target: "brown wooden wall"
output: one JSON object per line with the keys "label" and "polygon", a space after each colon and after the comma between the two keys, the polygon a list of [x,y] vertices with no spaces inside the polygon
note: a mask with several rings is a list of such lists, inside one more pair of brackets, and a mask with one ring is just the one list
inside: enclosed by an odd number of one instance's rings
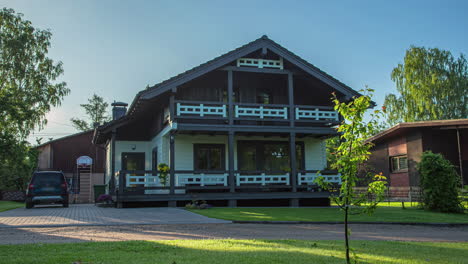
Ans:
{"label": "brown wooden wall", "polygon": [[73,173],[76,168],[76,159],[81,156],[90,156],[93,160],[93,172],[104,172],[105,156],[105,151],[97,146],[92,144],[93,131],[89,131],[89,132],[59,139],[48,144],[50,145],[51,167],[49,168],[38,168],[41,169],[60,170],[67,173]]}

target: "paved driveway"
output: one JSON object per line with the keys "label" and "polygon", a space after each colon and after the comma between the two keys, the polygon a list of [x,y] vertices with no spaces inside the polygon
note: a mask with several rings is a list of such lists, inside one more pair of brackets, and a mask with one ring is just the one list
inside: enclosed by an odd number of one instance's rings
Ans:
{"label": "paved driveway", "polygon": [[137,224],[141,225],[154,224],[197,224],[220,223],[230,223],[229,221],[219,220],[206,217],[182,209],[172,208],[128,208],[122,209],[97,207],[93,205],[70,205],[70,208],[55,207],[51,206],[47,207],[36,207],[32,209],[19,208],[3,212],[0,212],[0,227],[42,227],[65,226],[80,226],[103,225],[133,225]]}

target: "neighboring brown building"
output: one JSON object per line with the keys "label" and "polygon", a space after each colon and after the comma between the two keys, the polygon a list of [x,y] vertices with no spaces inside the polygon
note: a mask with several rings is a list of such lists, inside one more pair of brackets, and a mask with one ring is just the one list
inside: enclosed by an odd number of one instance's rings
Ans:
{"label": "neighboring brown building", "polygon": [[381,172],[388,178],[390,187],[414,187],[419,186],[419,176],[416,167],[421,158],[422,153],[429,150],[435,153],[440,153],[454,165],[458,173],[463,175],[464,184],[468,184],[468,119],[458,119],[456,120],[444,120],[401,123],[389,129],[378,134],[370,139],[375,145],[372,150],[372,154],[368,163],[376,173]]}
{"label": "neighboring brown building", "polygon": [[[47,142],[36,147],[40,152],[38,160],[38,170],[42,171],[46,170],[63,171],[71,186],[72,196],[72,202],[87,203],[93,201],[92,184],[104,184],[104,169],[105,151],[96,145],[92,144],[93,130],[79,133],[57,139]],[[92,166],[80,169],[77,165],[77,159],[84,156],[92,158]]]}

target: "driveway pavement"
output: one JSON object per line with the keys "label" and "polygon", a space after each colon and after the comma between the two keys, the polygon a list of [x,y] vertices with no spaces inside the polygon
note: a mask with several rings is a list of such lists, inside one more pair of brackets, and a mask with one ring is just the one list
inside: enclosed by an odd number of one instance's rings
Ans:
{"label": "driveway pavement", "polygon": [[172,208],[128,208],[124,209],[110,208],[103,208],[92,205],[72,205],[68,208],[53,206],[43,207],[39,206],[32,209],[19,208],[3,212],[0,212],[0,228],[5,227],[50,227],[65,226],[118,225],[136,225],[159,224],[197,224],[220,223],[231,223],[228,221],[214,219],[199,215],[182,209]]}

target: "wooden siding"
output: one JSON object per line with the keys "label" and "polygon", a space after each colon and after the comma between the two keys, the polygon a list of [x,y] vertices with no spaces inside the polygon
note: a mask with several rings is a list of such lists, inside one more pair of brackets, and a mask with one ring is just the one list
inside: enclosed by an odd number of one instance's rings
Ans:
{"label": "wooden siding", "polygon": [[[43,169],[60,170],[69,173],[73,173],[76,168],[76,159],[81,156],[90,156],[93,160],[93,171],[95,172],[104,173],[105,155],[105,151],[97,146],[92,144],[93,131],[89,131],[89,132],[73,135],[52,141],[43,145],[38,148],[41,151],[46,151],[42,154],[40,154],[42,158],[40,161],[41,163],[39,168]],[[48,168],[42,167],[48,163]],[[49,160],[43,160],[48,157],[49,155]]]}

